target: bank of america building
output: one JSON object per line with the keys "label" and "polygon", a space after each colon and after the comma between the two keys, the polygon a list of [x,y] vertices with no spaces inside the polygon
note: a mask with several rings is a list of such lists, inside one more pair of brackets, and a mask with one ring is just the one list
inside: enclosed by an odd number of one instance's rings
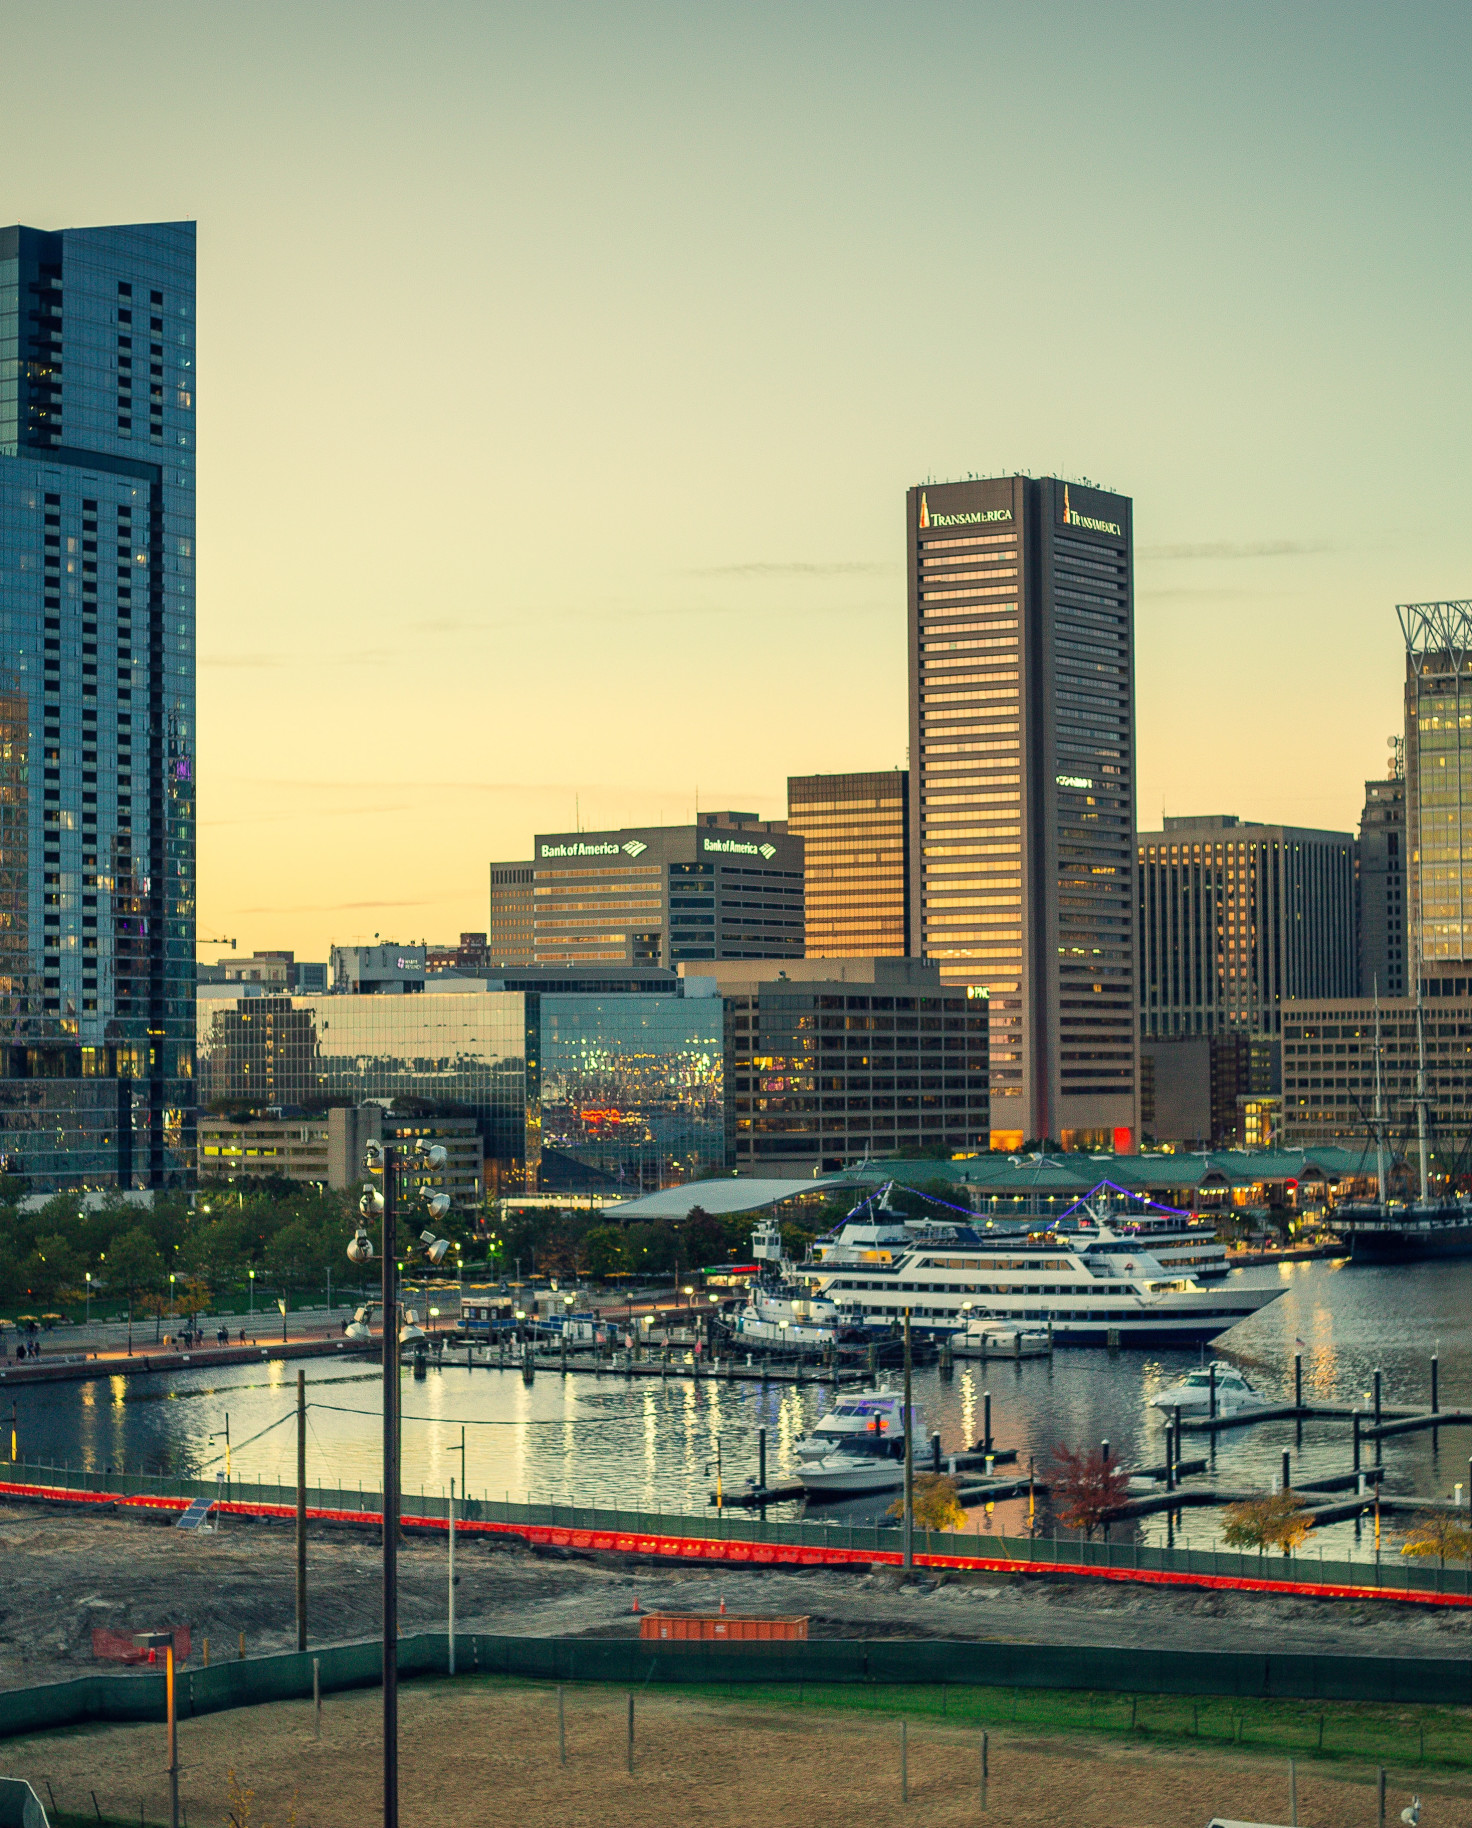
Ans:
{"label": "bank of america building", "polygon": [[1131,1149],[1138,1135],[1135,1012],[1134,780],[1131,502],[1121,496],[1051,478],[1007,477],[913,488],[907,498],[909,599],[911,923],[924,957],[990,1007],[991,1141],[1001,1148],[1048,1136],[1068,1147]]}
{"label": "bank of america building", "polygon": [[195,232],[190,222],[52,231],[0,228],[0,994],[0,1154],[39,1191],[78,1186],[165,1186],[188,1171],[192,1152],[194,1032],[194,574]]}

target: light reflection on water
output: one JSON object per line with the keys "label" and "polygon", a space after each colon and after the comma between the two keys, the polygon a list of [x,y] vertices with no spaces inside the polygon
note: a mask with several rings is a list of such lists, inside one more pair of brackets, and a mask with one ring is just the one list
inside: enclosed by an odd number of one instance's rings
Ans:
{"label": "light reflection on water", "polygon": [[[461,1476],[461,1429],[466,1479],[473,1494],[704,1515],[719,1441],[728,1490],[757,1470],[757,1429],[767,1428],[769,1480],[792,1478],[798,1442],[834,1398],[829,1388],[594,1377],[541,1371],[529,1387],[516,1371],[471,1370],[452,1362],[420,1379],[404,1374],[403,1480],[406,1492],[444,1490]],[[1308,1400],[1363,1402],[1378,1365],[1387,1405],[1427,1403],[1430,1353],[1439,1348],[1442,1406],[1472,1404],[1472,1261],[1369,1269],[1319,1262],[1242,1273],[1252,1280],[1281,1282],[1285,1295],[1234,1330],[1227,1349],[1266,1398],[1291,1398],[1293,1352],[1302,1349]],[[222,1466],[227,1412],[237,1477],[290,1483],[295,1472],[295,1363],[270,1362],[223,1371],[185,1372],[157,1382],[58,1385],[17,1391],[22,1459],[99,1468],[115,1465],[208,1476]],[[1161,1460],[1165,1420],[1147,1401],[1200,1361],[1198,1351],[1060,1350],[1052,1360],[959,1362],[949,1382],[929,1367],[915,1373],[916,1401],[947,1452],[978,1441],[984,1391],[991,1390],[995,1440],[1044,1469],[1057,1446],[1091,1447],[1104,1438],[1127,1464]],[[377,1490],[380,1462],[377,1372],[369,1366],[309,1361],[309,1480],[349,1492]],[[1294,1476],[1350,1469],[1348,1421],[1270,1422],[1209,1438],[1188,1434],[1187,1457],[1208,1457],[1210,1478],[1224,1486],[1264,1488],[1290,1448]],[[1453,1428],[1385,1442],[1388,1492],[1447,1496],[1455,1480],[1468,1481],[1472,1431]],[[1025,1525],[1025,1499],[972,1511],[971,1529],[1018,1533]],[[889,1500],[871,1498],[816,1509],[836,1522],[877,1517]],[[1186,1511],[1180,1529],[1195,1546],[1214,1541],[1218,1512]],[[1358,1526],[1347,1522],[1315,1533],[1328,1555],[1354,1544]],[[1139,1525],[1147,1540],[1164,1540],[1166,1520],[1154,1515]]]}

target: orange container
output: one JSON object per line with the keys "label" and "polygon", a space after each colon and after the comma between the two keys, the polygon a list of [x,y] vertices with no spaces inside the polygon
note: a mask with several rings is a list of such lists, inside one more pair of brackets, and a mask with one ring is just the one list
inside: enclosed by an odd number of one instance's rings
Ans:
{"label": "orange container", "polygon": [[718,1614],[694,1615],[647,1613],[641,1618],[641,1639],[724,1641],[751,1640],[806,1640],[808,1636],[808,1616],[766,1617],[751,1615]]}

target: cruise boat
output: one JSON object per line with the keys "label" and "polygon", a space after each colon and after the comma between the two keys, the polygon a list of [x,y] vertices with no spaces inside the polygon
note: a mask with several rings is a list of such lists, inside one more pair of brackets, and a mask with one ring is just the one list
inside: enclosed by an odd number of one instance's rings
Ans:
{"label": "cruise boat", "polygon": [[819,1419],[810,1433],[797,1444],[796,1453],[800,1460],[816,1459],[831,1451],[842,1440],[869,1430],[876,1421],[880,1423],[879,1431],[892,1437],[900,1432],[903,1398],[899,1393],[881,1391],[871,1394],[844,1397]]}
{"label": "cruise boat", "polygon": [[1255,1391],[1241,1371],[1233,1364],[1214,1360],[1211,1365],[1194,1370],[1182,1381],[1150,1398],[1149,1405],[1170,1413],[1179,1409],[1184,1416],[1202,1416],[1211,1413],[1214,1386],[1216,1415],[1227,1416],[1247,1410],[1269,1406],[1268,1400]]}
{"label": "cruise boat", "polygon": [[729,1324],[735,1346],[776,1352],[827,1348],[846,1336],[862,1336],[864,1321],[854,1306],[814,1292],[795,1277],[793,1267],[784,1255],[779,1225],[773,1216],[759,1221],[752,1233],[752,1255],[761,1268],[761,1278],[752,1285],[746,1304]]}
{"label": "cruise boat", "polygon": [[1007,1236],[971,1225],[930,1226],[922,1239],[891,1214],[856,1209],[835,1233],[815,1246],[815,1260],[796,1272],[813,1294],[853,1308],[868,1329],[891,1328],[909,1311],[913,1330],[937,1336],[956,1335],[978,1320],[1051,1327],[1055,1344],[1155,1345],[1196,1343],[1211,1339],[1280,1297],[1282,1286],[1203,1288],[1194,1278],[1171,1272],[1140,1238],[1121,1233],[1094,1212],[1090,1227],[1067,1233],[1043,1228]]}

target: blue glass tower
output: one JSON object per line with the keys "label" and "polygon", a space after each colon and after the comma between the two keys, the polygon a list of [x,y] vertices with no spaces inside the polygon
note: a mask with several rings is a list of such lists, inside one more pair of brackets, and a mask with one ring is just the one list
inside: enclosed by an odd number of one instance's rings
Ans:
{"label": "blue glass tower", "polygon": [[195,887],[195,228],[188,222],[52,231],[0,228],[0,947],[0,1154],[39,1191],[87,1186],[164,1187],[185,1177],[193,1150]]}

